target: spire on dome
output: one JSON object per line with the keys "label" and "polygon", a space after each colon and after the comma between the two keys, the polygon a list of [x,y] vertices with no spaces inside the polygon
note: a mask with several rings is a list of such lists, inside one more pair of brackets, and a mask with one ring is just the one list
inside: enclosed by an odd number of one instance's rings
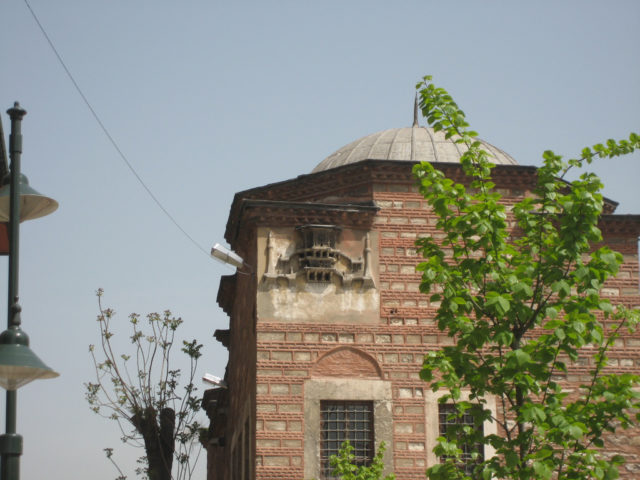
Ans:
{"label": "spire on dome", "polygon": [[414,114],[413,127],[417,127],[419,126],[418,119],[418,97],[416,92],[414,103]]}

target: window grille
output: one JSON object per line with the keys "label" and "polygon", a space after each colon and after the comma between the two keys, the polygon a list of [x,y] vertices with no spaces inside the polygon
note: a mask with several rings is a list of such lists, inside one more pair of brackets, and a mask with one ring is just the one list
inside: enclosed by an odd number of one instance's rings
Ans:
{"label": "window grille", "polygon": [[[482,424],[479,427],[475,426],[473,415],[466,413],[459,417],[457,409],[453,404],[439,404],[439,428],[441,436],[446,437],[458,431],[458,437],[462,437],[460,429],[465,426],[470,426],[478,429],[481,433],[483,430]],[[471,444],[458,441],[458,446],[463,452],[460,458],[462,462],[460,468],[464,470],[465,474],[471,475],[476,464],[484,460],[483,448],[483,444]],[[474,461],[472,458],[472,452],[479,452],[480,456]],[[448,458],[444,456],[439,459],[443,462]]]}
{"label": "window grille", "polygon": [[337,454],[343,442],[348,440],[354,449],[355,461],[356,465],[370,465],[374,454],[373,402],[327,401],[322,401],[320,406],[321,410],[321,477],[327,479],[336,478],[331,475],[333,468],[330,464],[330,456]]}

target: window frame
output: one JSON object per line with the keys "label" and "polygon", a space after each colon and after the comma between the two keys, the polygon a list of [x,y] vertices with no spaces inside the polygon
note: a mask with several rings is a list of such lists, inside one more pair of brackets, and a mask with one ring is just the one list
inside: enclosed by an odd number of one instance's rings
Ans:
{"label": "window frame", "polygon": [[[332,468],[328,463],[331,456],[337,454],[343,442],[349,440],[354,449],[353,453],[356,457],[356,465],[370,465],[375,454],[375,425],[374,402],[370,400],[320,400],[320,462],[321,478],[334,478],[331,474]],[[325,417],[331,407],[337,407],[338,418],[342,414],[343,418],[330,419]],[[326,425],[330,423],[343,423],[344,429],[339,429],[338,425],[334,431]],[[350,417],[349,413],[363,413],[365,418],[360,419]],[[327,438],[327,433],[338,432],[338,438]],[[350,409],[350,407],[362,407],[362,411],[358,412]],[[333,448],[327,448],[328,441],[335,444]],[[355,438],[358,433],[364,433],[363,438]],[[364,446],[359,445],[361,442]]]}
{"label": "window frame", "polygon": [[[426,434],[427,466],[428,468],[441,462],[433,451],[437,443],[437,439],[440,435],[439,412],[439,399],[448,393],[444,390],[435,392],[428,390],[425,393],[425,430]],[[497,422],[486,420],[482,425],[484,437],[497,434]],[[484,408],[490,410],[493,418],[496,418],[496,401],[494,396],[488,396],[483,399],[484,403]],[[490,458],[495,455],[495,449],[489,444],[485,444],[483,454],[485,459]],[[461,391],[460,401],[469,401],[469,391]]]}
{"label": "window frame", "polygon": [[383,440],[387,447],[383,459],[386,466],[386,473],[390,473],[393,468],[393,433],[392,394],[391,382],[380,379],[356,378],[321,378],[310,378],[304,382],[304,478],[320,478],[320,400],[359,400],[366,399],[373,402],[373,412],[375,443],[376,449]]}
{"label": "window frame", "polygon": [[[470,414],[465,413],[460,417],[454,403],[438,403],[438,414],[439,436],[447,436],[448,426],[470,426],[477,429],[473,418]],[[484,444],[479,444],[471,445],[465,442],[457,445],[463,452],[461,456],[461,461],[459,465],[464,470],[465,474],[469,475],[473,473],[473,467],[478,463],[483,461],[485,457],[484,448]],[[480,458],[474,461],[471,457],[472,452],[480,449]],[[440,456],[439,460],[442,464],[449,457],[447,456]],[[484,433],[484,425],[480,425],[479,428]],[[453,419],[448,417],[456,415]]]}

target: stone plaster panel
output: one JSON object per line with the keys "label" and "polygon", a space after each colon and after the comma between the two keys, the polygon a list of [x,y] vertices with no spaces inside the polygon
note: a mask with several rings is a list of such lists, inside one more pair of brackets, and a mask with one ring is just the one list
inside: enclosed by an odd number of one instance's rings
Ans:
{"label": "stone plaster panel", "polygon": [[[379,322],[379,312],[380,298],[377,286],[378,278],[378,233],[361,230],[344,229],[340,232],[336,248],[342,253],[355,260],[360,260],[364,257],[365,239],[369,232],[369,246],[371,250],[369,270],[374,285],[366,287],[356,279],[350,286],[343,285],[337,280],[327,283],[309,283],[301,275],[293,282],[278,278],[271,282],[264,281],[265,273],[275,270],[279,258],[289,258],[294,252],[299,241],[298,234],[293,228],[272,228],[260,227],[258,231],[257,248],[258,248],[256,277],[258,282],[257,311],[259,320],[273,322],[319,322],[331,324],[346,323],[362,324]],[[268,238],[270,231],[272,235],[272,252],[268,251]],[[266,265],[269,258],[271,265]]]}

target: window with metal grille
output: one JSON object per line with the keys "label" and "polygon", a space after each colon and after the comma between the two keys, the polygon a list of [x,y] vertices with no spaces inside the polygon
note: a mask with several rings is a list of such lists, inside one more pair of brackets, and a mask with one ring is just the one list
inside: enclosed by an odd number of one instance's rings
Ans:
{"label": "window with metal grille", "polygon": [[[478,429],[482,432],[483,428],[482,425],[476,426],[472,415],[466,413],[459,417],[456,407],[452,404],[439,404],[439,427],[441,436],[446,437],[448,433],[452,434],[458,431],[464,426],[470,426]],[[463,452],[461,456],[462,464],[459,466],[469,475],[473,473],[473,469],[476,463],[483,461],[484,457],[483,448],[483,444],[474,444],[458,442],[458,446]],[[474,461],[472,458],[472,452],[479,452],[480,456]],[[442,456],[440,461],[445,461],[447,457]]]}
{"label": "window with metal grille", "polygon": [[321,476],[326,479],[335,478],[331,475],[333,468],[330,464],[330,456],[337,454],[343,442],[348,440],[354,449],[355,461],[357,465],[369,465],[374,455],[373,402],[337,401],[321,401]]}

